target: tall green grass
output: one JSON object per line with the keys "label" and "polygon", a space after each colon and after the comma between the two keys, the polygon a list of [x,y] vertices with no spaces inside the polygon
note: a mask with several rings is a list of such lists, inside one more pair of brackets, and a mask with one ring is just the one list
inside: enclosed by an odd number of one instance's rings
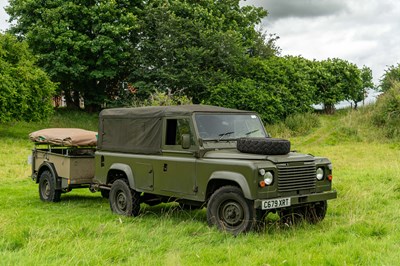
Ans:
{"label": "tall green grass", "polygon": [[267,130],[270,135],[273,136],[279,135],[281,137],[288,138],[296,136],[303,135],[310,133],[314,129],[320,126],[320,120],[317,114],[311,113],[307,113],[303,114],[295,114],[288,117],[285,120],[272,125],[267,125]]}
{"label": "tall green grass", "polygon": [[[324,221],[317,225],[301,224],[294,226],[281,225],[273,216],[269,221],[264,231],[235,237],[207,226],[205,210],[182,211],[176,203],[150,207],[143,204],[140,217],[130,218],[111,214],[108,201],[84,189],[78,190],[62,195],[61,203],[44,203],[39,200],[37,185],[29,179],[30,167],[26,161],[32,146],[26,134],[43,127],[78,127],[95,130],[97,124],[96,115],[88,115],[81,113],[56,113],[54,117],[42,123],[14,123],[0,126],[0,265],[108,265],[112,264],[123,265],[397,265],[400,260],[400,233],[398,225],[400,214],[398,206],[400,199],[400,145],[385,138],[378,138],[377,130],[373,131],[364,119],[370,115],[368,108],[357,111],[342,111],[332,117],[319,116],[320,125],[305,134],[291,138],[293,148],[301,152],[330,157],[334,167],[334,187],[338,192],[338,199],[330,201],[327,215]],[[343,133],[343,128],[352,129]]]}

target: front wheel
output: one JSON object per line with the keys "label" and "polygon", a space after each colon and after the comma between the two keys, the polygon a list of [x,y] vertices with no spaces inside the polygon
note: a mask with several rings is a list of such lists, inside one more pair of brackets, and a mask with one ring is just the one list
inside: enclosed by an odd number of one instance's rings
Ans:
{"label": "front wheel", "polygon": [[139,214],[140,206],[140,193],[130,188],[126,180],[119,179],[112,184],[109,196],[110,206],[111,210],[115,213],[122,215],[129,216],[136,216]]}
{"label": "front wheel", "polygon": [[251,201],[244,198],[242,191],[238,187],[232,186],[224,186],[215,191],[210,198],[207,208],[207,218],[209,226],[217,226],[218,229],[229,232],[235,235],[247,232],[255,228],[256,224],[256,215],[255,210]]}
{"label": "front wheel", "polygon": [[61,198],[61,191],[56,189],[56,182],[55,178],[49,170],[44,170],[40,176],[39,183],[39,195],[41,200],[47,202],[59,202]]}

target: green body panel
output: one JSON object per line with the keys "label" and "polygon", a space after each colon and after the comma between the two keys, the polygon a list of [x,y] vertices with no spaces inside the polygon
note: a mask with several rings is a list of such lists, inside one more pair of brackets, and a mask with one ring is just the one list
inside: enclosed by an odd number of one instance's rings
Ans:
{"label": "green body panel", "polygon": [[[150,143],[152,152],[139,152],[143,147],[134,152],[135,148],[126,147],[120,151],[116,148],[122,143],[119,139],[114,146],[113,139],[106,135],[109,130],[106,126],[114,122],[100,122],[99,134],[107,136],[102,138],[105,142],[99,147],[112,147],[108,150],[100,148],[95,154],[95,173],[94,182],[103,187],[110,187],[113,181],[122,175],[127,178],[132,189],[137,191],[166,197],[182,199],[200,202],[206,202],[213,191],[224,185],[235,185],[241,188],[245,198],[254,201],[255,208],[260,208],[263,200],[278,198],[291,198],[292,205],[302,204],[336,198],[336,192],[332,190],[331,180],[325,178],[321,181],[316,180],[315,172],[318,167],[323,167],[325,176],[332,175],[332,167],[329,159],[291,152],[285,155],[266,155],[243,153],[236,150],[236,141],[228,138],[243,129],[240,123],[234,124],[235,130],[223,132],[217,139],[207,139],[207,135],[196,121],[196,114],[206,112],[202,109],[190,108],[184,112],[178,112],[175,108],[173,113],[164,111],[156,113],[159,119],[157,123],[159,132],[152,134],[152,138],[159,137],[157,141]],[[226,109],[221,110],[209,108],[206,114],[219,113],[223,112],[224,117],[228,115],[248,116],[249,126],[260,118],[253,113]],[[275,180],[270,186],[260,187],[260,181],[265,179],[260,174],[260,169],[273,173]],[[128,119],[132,129],[137,130],[135,123],[135,110],[127,112],[118,109],[118,113],[130,114],[123,119]],[[256,133],[262,136],[266,135],[264,128],[253,130],[249,129],[244,130],[244,135]],[[302,181],[303,169],[308,172],[308,177]],[[110,110],[107,114],[107,119],[114,119],[113,114]],[[129,131],[123,134],[124,139],[129,138]],[[118,132],[114,131],[112,136],[117,136]],[[285,181],[279,179],[285,174]],[[145,111],[140,109],[139,115]],[[151,115],[146,115],[151,120]]]}

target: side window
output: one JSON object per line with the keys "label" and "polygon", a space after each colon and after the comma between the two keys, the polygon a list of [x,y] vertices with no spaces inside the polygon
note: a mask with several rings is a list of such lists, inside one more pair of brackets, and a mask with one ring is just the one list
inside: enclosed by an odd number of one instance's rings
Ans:
{"label": "side window", "polygon": [[166,145],[181,145],[181,136],[184,134],[189,134],[191,139],[192,144],[194,144],[193,138],[192,135],[190,128],[190,123],[189,119],[167,119],[166,130]]}

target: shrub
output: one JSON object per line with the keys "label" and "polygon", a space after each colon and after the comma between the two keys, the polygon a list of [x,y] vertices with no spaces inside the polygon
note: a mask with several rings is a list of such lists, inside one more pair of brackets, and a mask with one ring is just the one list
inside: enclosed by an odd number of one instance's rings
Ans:
{"label": "shrub", "polygon": [[372,118],[375,125],[383,128],[385,133],[388,138],[400,138],[400,83],[398,82],[392,84],[394,85],[380,97],[377,102]]}
{"label": "shrub", "polygon": [[284,109],[283,111],[282,101],[273,91],[269,91],[264,88],[262,84],[251,79],[243,79],[239,81],[235,81],[235,80],[221,84],[210,90],[210,98],[203,102],[203,104],[207,104],[224,107],[258,112],[263,122],[272,123],[279,121],[283,115]]}
{"label": "shrub", "polygon": [[30,52],[25,42],[20,42],[13,36],[6,34],[4,35],[0,33],[0,123],[18,120],[29,121],[38,121],[47,118],[52,112],[51,98],[55,90],[55,84],[51,82],[47,74],[35,65],[35,58]]}

